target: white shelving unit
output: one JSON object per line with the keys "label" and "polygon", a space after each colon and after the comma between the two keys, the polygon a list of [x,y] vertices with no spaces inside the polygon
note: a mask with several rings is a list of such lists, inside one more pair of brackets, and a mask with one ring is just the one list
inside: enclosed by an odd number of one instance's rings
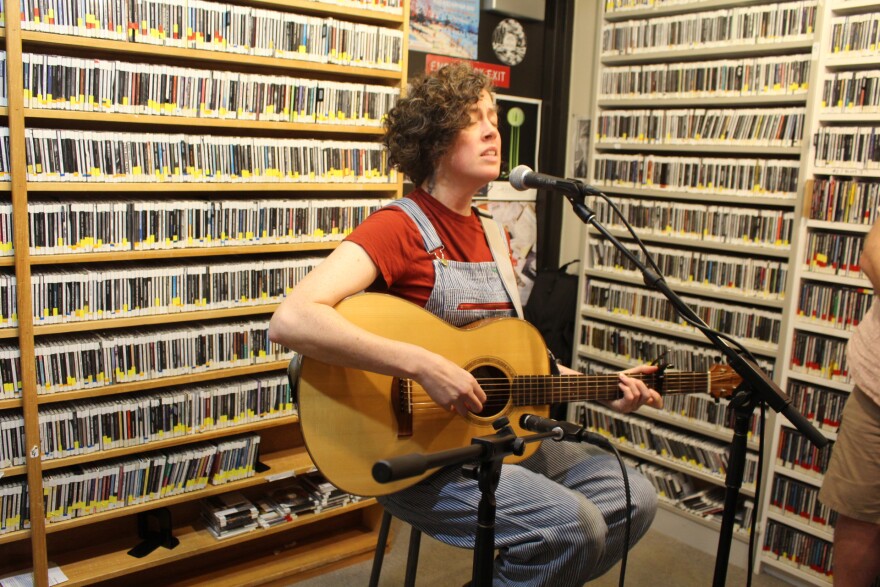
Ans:
{"label": "white shelving unit", "polygon": [[[836,201],[812,197],[828,187],[827,182],[860,182],[863,189],[880,188],[879,171],[851,161],[833,160],[813,145],[806,169],[808,180],[803,199],[803,211],[798,222],[798,246],[792,261],[793,284],[784,339],[787,343],[778,380],[795,404],[832,443],[820,452],[806,448],[795,457],[786,452],[788,447],[798,443],[800,435],[782,418],[776,418],[772,431],[772,455],[761,508],[762,547],[759,551],[757,567],[796,583],[831,586],[830,564],[833,548],[833,515],[818,503],[817,495],[836,435],[836,422],[852,386],[847,377],[833,374],[836,366],[845,373],[845,356],[840,353],[852,335],[852,326],[834,319],[834,308],[842,299],[842,293],[871,304],[871,284],[859,271],[837,265],[834,255],[826,261],[828,250],[819,245],[824,237],[854,247],[861,242],[873,223],[873,216],[861,216],[860,223],[850,222],[839,210],[835,215]],[[836,44],[840,34],[852,29],[850,19],[880,19],[880,1],[837,0],[826,2],[818,41],[817,82],[812,88],[814,117],[808,135],[817,137],[845,127],[876,128],[880,123],[876,101],[868,98],[864,106],[843,97],[837,104],[829,102],[827,93],[834,78],[843,79],[857,75],[880,76],[880,53],[872,48],[857,50]],[[819,340],[833,352],[803,351],[801,344]],[[820,291],[829,298],[828,304],[811,306],[808,297]],[[861,316],[868,306],[847,306],[845,319]],[[858,259],[857,248],[847,257]],[[807,463],[793,462],[807,458]]]}
{"label": "white shelving unit", "polygon": [[[785,310],[791,301],[798,224],[805,181],[802,170],[809,154],[809,136],[815,89],[815,28],[823,7],[815,3],[792,1],[717,0],[668,4],[636,1],[607,3],[597,8],[597,18],[602,24],[597,43],[598,63],[592,112],[590,176],[582,179],[608,195],[624,212],[652,253],[666,254],[659,262],[672,289],[715,310],[703,318],[740,340],[779,379],[789,326]],[[703,336],[689,325],[656,319],[657,306],[629,291],[643,286],[642,278],[592,229],[585,231],[575,367],[606,372],[652,361],[654,349],[668,349],[674,368],[687,371],[707,371],[714,354]],[[603,134],[608,118],[626,111],[656,121],[690,109],[695,122],[706,111],[732,112],[733,116],[758,108],[770,115],[795,112],[801,126],[789,145],[725,140],[735,129],[708,141],[680,125],[664,136],[654,125],[643,137],[644,124],[630,117],[633,134]],[[681,36],[708,30],[690,23],[720,11],[734,18],[733,30],[743,15],[765,12],[770,22],[781,9],[809,12],[803,29],[773,38],[684,43],[640,48],[610,40],[661,38],[677,20]],[[716,406],[706,394],[681,401],[684,396],[666,398],[672,409],[642,411],[621,418],[612,431],[599,429],[616,437],[630,417],[652,433],[667,428],[694,445],[714,441],[723,453],[733,434],[725,424],[705,421],[726,404],[724,399]],[[674,224],[656,225],[663,206],[693,210],[704,222],[722,206],[746,215],[776,215],[786,228],[781,239],[769,242],[738,239],[710,239],[711,231],[690,228],[690,235]],[[680,496],[668,496],[661,489],[661,508],[655,526],[714,555],[721,518],[701,515]],[[687,163],[703,160],[753,160],[777,177],[797,170],[771,188],[763,179],[738,190],[733,183],[703,184],[680,172]],[[622,438],[619,449],[700,490],[724,487],[724,473],[695,469]],[[741,81],[771,59],[784,64],[786,79],[763,78],[764,86]],[[749,338],[741,335],[748,328],[724,327],[725,322],[746,325],[749,313],[773,316],[772,326]],[[739,528],[734,534],[730,563],[746,566],[749,534]],[[637,247],[619,222],[610,222],[594,204],[601,221],[629,247]],[[755,287],[733,273],[727,280],[719,272],[754,265],[753,280],[766,282]],[[747,472],[740,496],[745,502],[754,498],[754,465]],[[587,404],[573,406],[569,417],[584,417],[593,425],[604,420],[583,415]],[[604,282],[614,283],[605,297],[596,296],[592,284]],[[749,442],[750,463],[756,462],[758,446],[754,437]],[[668,163],[663,182],[657,182],[659,165]],[[688,91],[684,83],[704,84]],[[648,26],[630,35],[631,26]],[[643,157],[630,163],[620,156]],[[710,163],[705,164],[693,173],[703,173]],[[739,85],[722,85],[720,78]]]}

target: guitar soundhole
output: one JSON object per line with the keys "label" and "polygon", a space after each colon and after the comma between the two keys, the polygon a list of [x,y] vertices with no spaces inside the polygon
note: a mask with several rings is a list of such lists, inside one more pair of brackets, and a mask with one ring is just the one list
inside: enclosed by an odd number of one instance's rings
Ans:
{"label": "guitar soundhole", "polygon": [[470,372],[477,380],[487,396],[487,400],[483,406],[483,410],[476,415],[480,417],[491,418],[503,412],[509,403],[510,397],[510,385],[509,380],[505,373],[496,367],[486,365],[478,367]]}

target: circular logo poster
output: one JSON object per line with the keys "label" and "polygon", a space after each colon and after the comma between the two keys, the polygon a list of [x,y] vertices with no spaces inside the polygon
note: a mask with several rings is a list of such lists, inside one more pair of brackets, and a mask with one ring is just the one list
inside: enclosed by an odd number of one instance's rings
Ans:
{"label": "circular logo poster", "polygon": [[499,23],[493,31],[492,40],[492,47],[498,59],[507,66],[514,66],[520,63],[526,55],[527,47],[527,42],[525,33],[522,26],[517,20],[511,19],[505,19]]}

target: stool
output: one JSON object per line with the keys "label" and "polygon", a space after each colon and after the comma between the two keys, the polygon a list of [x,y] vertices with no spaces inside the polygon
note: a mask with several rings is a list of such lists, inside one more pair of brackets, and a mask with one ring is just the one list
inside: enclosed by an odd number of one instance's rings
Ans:
{"label": "stool", "polygon": [[[383,562],[392,516],[388,511],[384,511],[382,519],[370,578],[369,587],[377,587],[380,574]],[[415,582],[419,553],[421,532],[414,527],[411,527],[407,560],[405,580],[404,587],[413,587]]]}

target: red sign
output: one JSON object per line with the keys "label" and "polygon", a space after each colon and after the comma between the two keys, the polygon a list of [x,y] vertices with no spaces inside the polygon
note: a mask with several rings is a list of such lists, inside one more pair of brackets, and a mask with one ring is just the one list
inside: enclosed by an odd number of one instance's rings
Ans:
{"label": "red sign", "polygon": [[470,63],[474,69],[481,71],[486,74],[496,88],[509,88],[510,84],[510,67],[502,65],[498,65],[432,54],[426,54],[426,60],[425,73],[431,73],[449,64],[464,61]]}

